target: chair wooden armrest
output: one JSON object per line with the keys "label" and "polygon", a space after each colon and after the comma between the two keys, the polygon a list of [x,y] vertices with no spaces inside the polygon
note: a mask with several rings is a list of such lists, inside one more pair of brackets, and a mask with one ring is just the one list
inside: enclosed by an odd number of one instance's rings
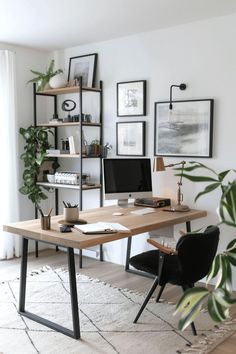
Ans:
{"label": "chair wooden armrest", "polygon": [[157,248],[162,252],[166,254],[173,255],[177,255],[178,253],[175,249],[168,247],[165,246],[152,239],[147,239],[147,242]]}

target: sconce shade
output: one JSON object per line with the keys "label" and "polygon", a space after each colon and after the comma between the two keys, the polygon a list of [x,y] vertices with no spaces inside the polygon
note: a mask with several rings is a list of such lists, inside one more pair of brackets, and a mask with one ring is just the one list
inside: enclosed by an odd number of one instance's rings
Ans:
{"label": "sconce shade", "polygon": [[163,157],[156,157],[154,158],[153,167],[153,172],[156,172],[165,171],[165,169]]}

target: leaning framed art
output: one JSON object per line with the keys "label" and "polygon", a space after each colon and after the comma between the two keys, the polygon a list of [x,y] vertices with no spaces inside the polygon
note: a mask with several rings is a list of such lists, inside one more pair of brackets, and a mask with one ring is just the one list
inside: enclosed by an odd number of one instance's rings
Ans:
{"label": "leaning framed art", "polygon": [[68,77],[68,81],[75,80],[79,78],[80,77],[82,77],[82,85],[85,87],[93,87],[95,83],[95,79],[97,60],[97,54],[95,53],[96,54],[91,54],[74,57],[71,57],[69,63]]}
{"label": "leaning framed art", "polygon": [[117,155],[122,156],[145,156],[145,121],[140,121],[138,122],[116,122],[116,151]]}
{"label": "leaning framed art", "polygon": [[169,102],[155,102],[154,107],[154,155],[168,156],[203,157],[212,157],[213,131],[213,117],[214,99],[200,99],[198,100],[172,101],[172,110],[169,106]]}
{"label": "leaning framed art", "polygon": [[132,116],[146,116],[146,80],[140,80],[138,81],[121,82],[117,83],[117,116],[121,117]]}

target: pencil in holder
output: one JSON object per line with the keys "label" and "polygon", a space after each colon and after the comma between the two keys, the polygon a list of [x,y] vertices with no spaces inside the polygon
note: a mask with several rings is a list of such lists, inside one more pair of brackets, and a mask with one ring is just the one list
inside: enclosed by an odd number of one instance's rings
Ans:
{"label": "pencil in holder", "polygon": [[45,216],[41,216],[41,229],[44,230],[49,230],[51,227],[51,216],[49,215],[43,215]]}
{"label": "pencil in holder", "polygon": [[70,222],[77,221],[79,218],[79,208],[77,207],[67,207],[69,208],[64,208],[64,220],[68,222]]}

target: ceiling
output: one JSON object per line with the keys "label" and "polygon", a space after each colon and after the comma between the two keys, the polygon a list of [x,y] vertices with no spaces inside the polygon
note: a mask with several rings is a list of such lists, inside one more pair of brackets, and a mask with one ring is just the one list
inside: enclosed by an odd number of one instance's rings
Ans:
{"label": "ceiling", "polygon": [[236,0],[0,0],[0,43],[7,43],[36,48],[47,51],[80,45],[83,44],[111,39],[124,36],[182,24],[215,17],[227,15],[236,12]]}

